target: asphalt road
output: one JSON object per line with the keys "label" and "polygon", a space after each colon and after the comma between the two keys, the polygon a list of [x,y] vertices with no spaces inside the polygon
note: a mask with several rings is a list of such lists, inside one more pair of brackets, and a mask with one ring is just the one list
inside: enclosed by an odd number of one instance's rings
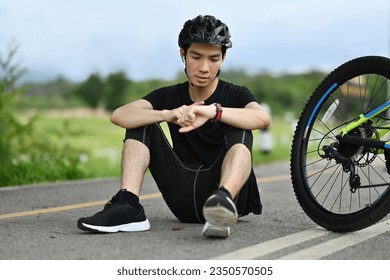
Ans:
{"label": "asphalt road", "polygon": [[87,233],[78,229],[76,224],[79,217],[90,215],[102,209],[104,203],[116,193],[119,187],[119,179],[87,180],[28,186],[0,188],[0,259],[6,260],[185,260],[228,259],[261,259],[265,260],[296,259],[312,260],[316,259],[335,260],[390,260],[390,224],[389,216],[376,225],[361,231],[349,234],[338,234],[327,231],[314,224],[301,210],[294,196],[290,180],[288,162],[257,167],[255,171],[258,178],[260,191],[265,212],[260,216],[250,215],[240,219],[238,224],[232,227],[231,236],[227,239],[205,239],[201,233],[203,225],[197,224],[184,224],[175,219],[162,199],[154,182],[150,175],[145,178],[141,199],[152,228],[146,232],[106,234]]}

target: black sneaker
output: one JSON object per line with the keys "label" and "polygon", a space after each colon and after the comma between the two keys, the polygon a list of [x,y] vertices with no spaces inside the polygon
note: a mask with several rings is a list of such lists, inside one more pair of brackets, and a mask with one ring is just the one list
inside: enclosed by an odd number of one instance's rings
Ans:
{"label": "black sneaker", "polygon": [[230,229],[229,226],[234,225],[238,219],[238,215],[236,207],[228,191],[222,188],[212,193],[212,194],[206,201],[203,207],[203,214],[206,220],[206,222],[203,231],[203,236],[214,237],[228,237],[230,233]]}
{"label": "black sneaker", "polygon": [[120,231],[128,232],[139,231],[145,231],[150,229],[150,224],[147,218],[146,218],[144,210],[141,204],[139,204],[139,200],[137,196],[125,190],[120,190],[111,200],[106,203],[103,210],[90,217],[86,217],[78,219],[78,228],[86,231],[103,232],[112,233]]}

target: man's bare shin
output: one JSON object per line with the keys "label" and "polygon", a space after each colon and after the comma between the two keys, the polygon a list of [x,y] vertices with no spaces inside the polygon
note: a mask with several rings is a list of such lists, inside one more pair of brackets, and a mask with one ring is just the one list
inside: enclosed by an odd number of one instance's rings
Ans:
{"label": "man's bare shin", "polygon": [[247,180],[250,174],[252,166],[252,162],[251,153],[245,145],[241,144],[236,144],[230,148],[225,157],[222,166],[220,185],[229,191],[233,198],[237,195],[240,190]]}
{"label": "man's bare shin", "polygon": [[131,139],[127,139],[124,143],[122,154],[122,168],[121,189],[126,189],[131,192],[139,196],[140,194],[145,172],[149,164],[150,159],[150,155],[149,150],[147,146],[141,142]]}

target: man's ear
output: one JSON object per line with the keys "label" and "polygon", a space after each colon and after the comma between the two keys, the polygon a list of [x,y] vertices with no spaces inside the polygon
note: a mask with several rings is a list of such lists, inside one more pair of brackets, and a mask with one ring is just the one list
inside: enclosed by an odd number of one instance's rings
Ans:
{"label": "man's ear", "polygon": [[183,64],[185,61],[185,52],[183,48],[180,48],[180,54]]}

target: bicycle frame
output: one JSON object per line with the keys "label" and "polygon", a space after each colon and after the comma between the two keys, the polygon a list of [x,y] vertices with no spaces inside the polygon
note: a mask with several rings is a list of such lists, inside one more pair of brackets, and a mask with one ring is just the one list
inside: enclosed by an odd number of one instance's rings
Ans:
{"label": "bicycle frame", "polygon": [[[383,104],[379,106],[371,111],[363,115],[363,114],[360,115],[358,120],[351,123],[341,130],[339,140],[343,142],[348,144],[364,146],[369,148],[373,148],[382,149],[377,151],[379,153],[384,153],[384,149],[390,149],[390,141],[382,141],[370,138],[363,138],[355,136],[348,135],[348,133],[357,128],[369,120],[390,108],[390,101],[388,101]],[[380,138],[385,135],[389,130],[384,130],[377,133]],[[390,125],[383,127],[390,129]]]}

